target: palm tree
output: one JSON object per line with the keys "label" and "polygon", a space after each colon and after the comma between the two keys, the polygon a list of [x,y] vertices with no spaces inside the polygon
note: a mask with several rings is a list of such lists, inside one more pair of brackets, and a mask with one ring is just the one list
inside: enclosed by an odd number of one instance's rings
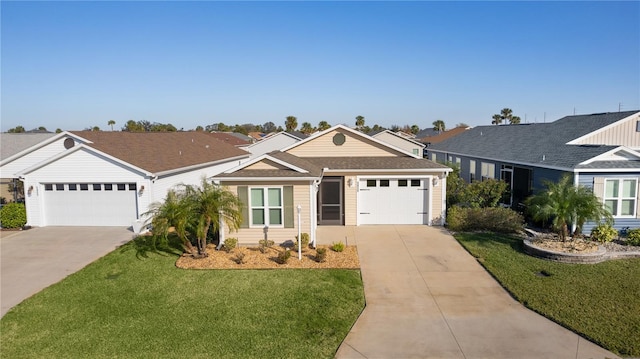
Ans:
{"label": "palm tree", "polygon": [[502,118],[499,114],[495,114],[492,116],[492,120],[493,118],[492,124],[499,125],[502,123]]}
{"label": "palm tree", "polygon": [[521,122],[521,118],[518,116],[511,116],[513,117],[509,118],[509,123],[512,124],[520,124]]}
{"label": "palm tree", "polygon": [[544,181],[544,185],[546,189],[531,197],[526,200],[527,210],[532,216],[534,220],[540,220],[545,221],[551,219],[552,228],[557,231],[563,242],[569,234],[568,228],[570,223],[576,224],[576,232],[579,234],[584,223],[589,220],[600,221],[604,219],[609,222],[612,218],[591,190],[583,186],[574,186],[572,175],[564,175],[557,183],[549,181]]}
{"label": "palm tree", "polygon": [[432,128],[436,131],[440,132],[445,131],[445,125],[444,121],[440,120],[437,120],[432,123],[434,127]]}
{"label": "palm tree", "polygon": [[321,121],[318,123],[318,127],[317,127],[319,131],[323,131],[328,129],[332,126],[326,121]]}
{"label": "palm tree", "polygon": [[111,131],[113,131],[113,126],[117,123],[113,120],[109,120],[108,123],[109,126],[111,126]]}
{"label": "palm tree", "polygon": [[364,127],[365,123],[365,119],[363,116],[359,115],[355,118],[356,120],[355,124],[357,129],[360,130]]}
{"label": "palm tree", "polygon": [[294,131],[296,130],[298,125],[297,120],[298,119],[294,116],[288,116],[287,115],[285,124],[287,133],[288,132]]}
{"label": "palm tree", "polygon": [[236,195],[227,189],[209,182],[204,177],[200,186],[188,185],[182,185],[177,189],[169,191],[164,203],[152,205],[152,209],[144,215],[151,216],[154,235],[166,238],[170,227],[174,227],[176,234],[180,239],[184,250],[196,258],[203,258],[208,256],[206,249],[206,240],[209,230],[220,231],[222,221],[231,231],[238,230],[242,219],[241,210],[242,204]]}
{"label": "palm tree", "polygon": [[303,122],[300,131],[305,134],[308,135],[314,132],[315,129],[313,127],[309,122]]}

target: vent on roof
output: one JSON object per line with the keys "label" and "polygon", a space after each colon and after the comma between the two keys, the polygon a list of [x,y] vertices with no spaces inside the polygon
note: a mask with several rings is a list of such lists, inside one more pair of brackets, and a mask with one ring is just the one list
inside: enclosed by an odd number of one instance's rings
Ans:
{"label": "vent on roof", "polygon": [[69,149],[75,146],[75,141],[71,138],[66,138],[63,143],[65,149]]}

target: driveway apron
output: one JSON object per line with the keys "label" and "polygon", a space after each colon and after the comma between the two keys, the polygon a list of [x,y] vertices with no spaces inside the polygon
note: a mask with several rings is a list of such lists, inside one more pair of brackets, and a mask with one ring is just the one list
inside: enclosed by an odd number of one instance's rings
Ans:
{"label": "driveway apron", "polygon": [[612,358],[617,356],[582,338],[576,334],[529,310],[513,299],[449,233],[441,228],[424,226],[356,226],[354,237],[357,242],[367,306],[336,353],[336,358]]}
{"label": "driveway apron", "polygon": [[132,239],[134,234],[125,227],[43,227],[17,232],[3,232],[0,239],[1,273],[0,299],[2,316],[15,306],[27,298],[47,287],[59,281]]}

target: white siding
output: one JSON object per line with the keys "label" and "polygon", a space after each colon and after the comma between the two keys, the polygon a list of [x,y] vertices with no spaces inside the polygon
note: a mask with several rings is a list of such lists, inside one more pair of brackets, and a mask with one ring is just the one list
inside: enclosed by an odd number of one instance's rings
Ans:
{"label": "white siding", "polygon": [[257,157],[263,154],[269,153],[289,146],[300,141],[296,139],[284,134],[280,133],[260,141],[254,144],[244,148],[247,151],[251,152],[251,156],[246,161]]}
{"label": "white siding", "polygon": [[26,169],[44,161],[66,150],[64,147],[63,142],[68,137],[63,137],[58,140],[24,155],[8,163],[3,164],[0,168],[0,178],[17,178],[16,174]]}
{"label": "white siding", "polygon": [[401,138],[393,134],[386,132],[382,132],[373,136],[373,137],[383,142],[384,142],[413,154],[417,153],[420,156],[422,156],[423,147],[413,142],[406,139]]}

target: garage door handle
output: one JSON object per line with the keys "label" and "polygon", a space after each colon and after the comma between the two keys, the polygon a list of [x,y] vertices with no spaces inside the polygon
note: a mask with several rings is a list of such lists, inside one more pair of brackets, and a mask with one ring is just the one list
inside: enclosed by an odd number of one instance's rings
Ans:
{"label": "garage door handle", "polygon": [[428,214],[428,212],[417,212],[417,214]]}
{"label": "garage door handle", "polygon": [[360,214],[371,214],[368,212],[360,212]]}

